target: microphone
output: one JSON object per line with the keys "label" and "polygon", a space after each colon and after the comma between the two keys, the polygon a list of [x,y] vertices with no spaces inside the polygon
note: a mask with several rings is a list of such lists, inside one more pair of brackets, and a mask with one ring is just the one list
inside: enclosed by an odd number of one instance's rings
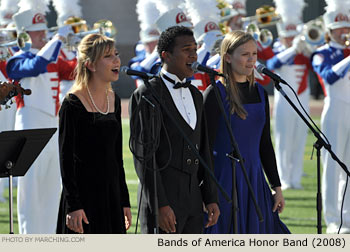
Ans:
{"label": "microphone", "polygon": [[199,62],[193,62],[191,66],[192,70],[194,70],[196,72],[198,71],[203,72],[214,75],[225,77],[223,74],[216,71],[211,68],[201,65]]}
{"label": "microphone", "polygon": [[137,76],[143,79],[150,79],[154,77],[155,77],[155,75],[144,72],[133,70],[129,68],[126,66],[122,66],[120,69],[120,71],[126,73],[128,75],[132,75]]}
{"label": "microphone", "polygon": [[274,73],[268,69],[267,69],[265,65],[261,64],[259,64],[256,68],[259,73],[262,73],[268,76],[275,81],[277,81],[284,84],[286,84],[288,83],[284,80],[278,75]]}

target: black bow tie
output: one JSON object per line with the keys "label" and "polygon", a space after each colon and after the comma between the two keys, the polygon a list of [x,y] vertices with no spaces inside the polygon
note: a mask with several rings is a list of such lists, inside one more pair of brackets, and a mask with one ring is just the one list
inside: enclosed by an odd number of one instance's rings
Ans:
{"label": "black bow tie", "polygon": [[160,75],[165,79],[175,85],[173,87],[174,89],[183,88],[187,88],[191,85],[191,81],[189,80],[184,83],[180,82],[175,83],[175,81],[164,74]]}

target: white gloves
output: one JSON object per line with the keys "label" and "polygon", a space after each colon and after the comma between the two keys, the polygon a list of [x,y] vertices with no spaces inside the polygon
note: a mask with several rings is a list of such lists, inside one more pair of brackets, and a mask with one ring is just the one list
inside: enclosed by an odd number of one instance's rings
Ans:
{"label": "white gloves", "polygon": [[310,57],[311,54],[314,50],[311,45],[310,46],[300,34],[293,39],[293,43],[292,47],[295,49],[298,54],[300,53],[307,57]]}
{"label": "white gloves", "polygon": [[67,25],[60,27],[57,32],[57,34],[65,39],[67,39],[67,37],[69,34],[73,34],[74,33],[72,29],[71,25]]}

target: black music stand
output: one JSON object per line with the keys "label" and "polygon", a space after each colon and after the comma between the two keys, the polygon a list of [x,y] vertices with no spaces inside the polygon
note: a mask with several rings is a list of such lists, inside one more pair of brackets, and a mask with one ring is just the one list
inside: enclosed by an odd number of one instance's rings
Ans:
{"label": "black music stand", "polygon": [[55,128],[46,128],[44,129],[37,129],[13,131],[8,131],[0,132],[0,177],[9,177],[9,200],[10,222],[10,234],[13,234],[13,206],[12,183],[12,177],[24,176],[30,167],[41,152],[57,129]]}

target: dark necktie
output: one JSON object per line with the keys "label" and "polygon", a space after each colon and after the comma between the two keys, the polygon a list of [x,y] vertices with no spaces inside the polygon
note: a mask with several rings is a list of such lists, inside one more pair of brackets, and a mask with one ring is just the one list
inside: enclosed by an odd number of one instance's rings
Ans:
{"label": "dark necktie", "polygon": [[161,74],[162,77],[171,83],[174,84],[173,88],[176,89],[180,88],[184,87],[182,88],[187,88],[191,85],[191,81],[189,80],[184,83],[180,82],[175,83],[175,81],[164,74]]}

